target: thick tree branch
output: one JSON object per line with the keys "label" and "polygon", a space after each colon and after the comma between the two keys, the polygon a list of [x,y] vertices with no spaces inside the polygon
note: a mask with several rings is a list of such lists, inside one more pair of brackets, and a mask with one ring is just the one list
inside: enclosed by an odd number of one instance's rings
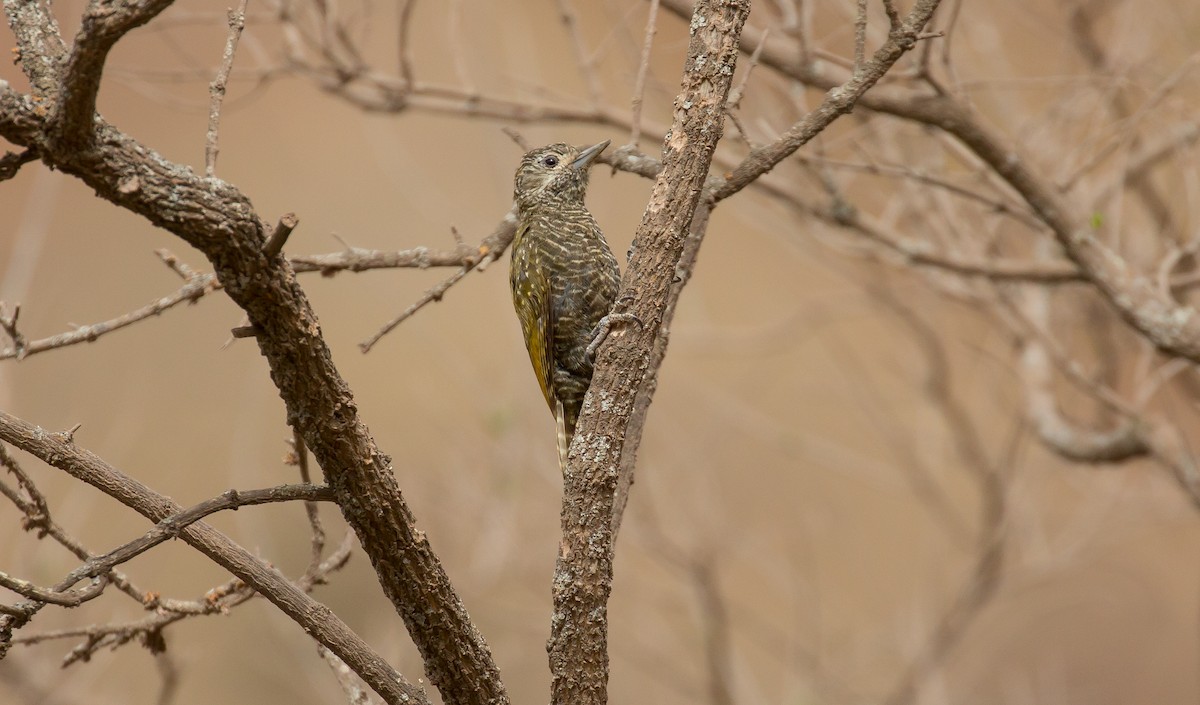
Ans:
{"label": "thick tree branch", "polygon": [[[101,196],[167,229],[204,253],[229,296],[245,310],[287,409],[288,423],[299,429],[338,497],[338,503],[371,560],[383,588],[402,617],[425,661],[428,676],[451,705],[507,702],[494,661],[481,634],[475,628],[423,532],[419,531],[395,480],[389,458],[380,452],[358,415],[353,396],[334,365],[315,314],[283,255],[268,256],[263,249],[270,227],[257,215],[248,199],[233,186],[219,180],[200,178],[188,168],[172,163],[98,119],[95,150],[56,154],[51,163],[86,182]],[[44,119],[32,98],[0,87],[0,134],[13,143],[49,151],[55,144],[44,138]],[[378,672],[361,674],[379,693],[395,692],[395,684]],[[322,642],[358,671],[358,665],[338,642]]]}
{"label": "thick tree branch", "polygon": [[118,40],[131,30],[148,22],[172,4],[173,0],[141,0],[135,3],[124,0],[91,0],[83,16],[81,27],[75,38],[59,82],[56,101],[46,128],[55,147],[50,154],[56,158],[66,156],[70,151],[85,149],[91,146],[95,128],[96,102],[105,63],[109,52]]}
{"label": "thick tree branch", "polygon": [[61,65],[66,56],[66,47],[62,40],[58,25],[49,7],[49,3],[38,0],[3,0],[3,6],[9,25],[18,41],[16,58],[29,80],[35,96],[44,99],[52,99],[57,95]]}
{"label": "thick tree branch", "polygon": [[614,498],[618,482],[618,469],[634,404],[648,369],[668,301],[668,294],[716,147],[723,130],[725,106],[736,64],[738,37],[749,11],[748,1],[701,0],[694,13],[681,93],[675,101],[674,123],[664,146],[663,166],[634,239],[634,251],[622,283],[619,301],[633,302],[626,307],[641,323],[609,337],[599,351],[595,374],[585,402],[565,473],[562,515],[562,539],[553,588],[554,610],[549,647],[553,704],[600,705],[607,702],[608,659],[606,610],[612,579]]}

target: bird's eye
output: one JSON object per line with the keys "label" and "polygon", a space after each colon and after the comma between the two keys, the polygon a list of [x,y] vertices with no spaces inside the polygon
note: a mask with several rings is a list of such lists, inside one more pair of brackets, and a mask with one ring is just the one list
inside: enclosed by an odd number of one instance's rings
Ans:
{"label": "bird's eye", "polygon": [[545,157],[542,161],[543,165],[549,168],[552,168],[558,165],[559,161],[558,157],[551,155]]}

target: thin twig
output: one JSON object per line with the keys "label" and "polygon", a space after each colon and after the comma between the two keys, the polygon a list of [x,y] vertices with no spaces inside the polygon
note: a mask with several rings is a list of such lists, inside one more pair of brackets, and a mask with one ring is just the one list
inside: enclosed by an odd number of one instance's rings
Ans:
{"label": "thin twig", "polygon": [[[314,574],[321,563],[326,540],[326,535],[321,522],[317,502],[310,500],[305,500],[304,506],[311,533],[311,551],[309,564],[305,571],[305,576]],[[292,443],[296,461],[302,483],[311,483],[311,479],[308,461],[308,451],[298,430],[293,429]]]}
{"label": "thin twig", "polygon": [[[51,588],[42,588],[0,572],[0,585],[35,601],[67,607],[73,607],[99,596],[109,582],[108,575],[111,569],[136,557],[167,540],[177,537],[182,529],[214,513],[244,506],[303,499],[309,504],[315,500],[331,501],[334,495],[329,488],[306,483],[301,485],[287,485],[261,490],[238,491],[233,490],[165,518],[144,535],[103,555],[86,559],[85,563],[68,574]],[[77,582],[92,578],[93,584],[79,590],[70,590]]]}
{"label": "thin twig", "polygon": [[[219,288],[215,274],[195,274],[179,290],[131,312],[103,322],[78,327],[71,331],[32,341],[14,337],[14,347],[0,349],[0,360],[15,358],[20,359],[32,354],[92,341],[106,334],[159,314],[184,302],[194,302]],[[9,331],[7,325],[3,325],[11,338],[16,330]],[[6,324],[5,319],[0,315],[0,324]],[[164,258],[164,262],[173,265]]]}
{"label": "thin twig", "polygon": [[369,691],[363,688],[352,672],[343,661],[321,644],[317,644],[317,652],[328,665],[344,694],[349,705],[375,705],[379,702],[372,697]]}
{"label": "thin twig", "polygon": [[401,323],[431,302],[440,301],[447,291],[473,271],[482,272],[492,262],[499,258],[510,243],[515,232],[516,216],[515,208],[508,213],[494,232],[483,242],[491,244],[481,244],[476,255],[472,255],[457,272],[425,292],[419,299],[383,326],[373,335],[358,345],[363,353],[368,353],[379,340],[393,330]]}
{"label": "thin twig", "polygon": [[101,595],[108,583],[107,576],[100,576],[94,579],[88,586],[75,590],[71,590],[42,587],[28,581],[12,577],[4,572],[0,571],[0,586],[23,596],[32,601],[66,607],[76,607]]}
{"label": "thin twig", "polygon": [[727,115],[742,140],[750,150],[754,148],[748,132],[742,124],[738,113],[744,93],[744,89],[754,69],[758,63],[767,34],[765,30],[764,40],[751,55],[741,78],[731,90],[726,109]]}
{"label": "thin twig", "polygon": [[[414,687],[340,619],[305,593],[305,588],[288,580],[284,576],[225,535],[202,521],[180,530],[180,538],[251,586],[278,607],[308,633],[332,649],[375,689],[395,701],[428,702],[422,691]],[[184,511],[178,504],[104,462],[101,458],[55,435],[0,410],[0,438],[58,468],[77,480],[97,488],[145,517],[157,522]]]}
{"label": "thin twig", "polygon": [[[331,276],[341,271],[361,272],[375,269],[449,267],[474,267],[481,272],[486,266],[480,264],[489,252],[495,252],[495,258],[502,254],[512,239],[515,219],[506,216],[492,233],[482,239],[477,247],[457,247],[453,250],[435,250],[425,247],[391,251],[365,249],[347,246],[343,251],[325,254],[289,257],[292,267],[298,273],[318,272],[325,276]],[[0,360],[22,357],[95,340],[102,336],[159,314],[184,302],[193,303],[205,296],[222,288],[214,274],[199,274],[167,250],[156,250],[157,256],[186,281],[180,289],[141,308],[109,320],[75,328],[71,331],[28,342],[16,328],[14,317],[6,317],[0,307],[0,325],[10,336],[15,335],[13,348],[0,348]],[[253,327],[240,325],[234,337],[253,337],[256,333]],[[280,227],[286,226],[286,215],[280,222]]]}
{"label": "thin twig", "polygon": [[648,17],[645,29],[645,36],[635,80],[631,105],[631,127],[629,144],[636,148],[639,142],[641,134],[641,118],[644,96],[646,79],[648,75],[653,43],[657,30],[657,17],[660,0],[651,0]]}
{"label": "thin twig", "polygon": [[568,32],[578,69],[585,82],[593,108],[597,108],[603,104],[603,91],[592,61],[589,56],[580,31],[578,19],[570,0],[557,0],[560,16]]}
{"label": "thin twig", "polygon": [[400,0],[397,23],[398,60],[400,75],[407,87],[412,88],[415,83],[415,76],[412,63],[410,34],[412,25],[411,18],[416,5],[416,0]]}
{"label": "thin twig", "polygon": [[[441,301],[446,292],[470,273],[475,267],[466,266],[461,269],[428,290],[414,302],[400,313],[381,327],[368,338],[358,345],[362,353],[368,353],[379,340],[390,332],[429,303]],[[497,256],[484,256],[480,263],[494,261]]]}
{"label": "thin twig", "polygon": [[[866,59],[866,38],[868,22],[868,0],[857,0],[855,23],[854,64],[854,71],[856,75],[863,70]],[[766,43],[765,38],[761,44]]]}
{"label": "thin twig", "polygon": [[27,339],[19,330],[17,326],[20,313],[20,304],[14,304],[12,314],[6,315],[4,302],[0,302],[0,327],[12,341],[11,356],[20,359],[24,358],[29,352],[29,345]]}
{"label": "thin twig", "polygon": [[530,144],[520,132],[508,126],[503,126],[500,130],[524,151],[528,152],[531,148]]}
{"label": "thin twig", "polygon": [[912,49],[921,37],[923,29],[938,7],[940,0],[918,0],[900,27],[893,30],[888,39],[850,79],[827,93],[821,104],[789,129],[775,142],[753,151],[713,190],[716,202],[727,198],[758,179],[822,131],[837,118],[850,111],[864,93],[878,82],[902,56]]}
{"label": "thin twig", "polygon": [[467,59],[468,55],[465,46],[462,41],[462,32],[463,0],[451,0],[447,15],[448,19],[448,39],[455,66],[456,74],[466,93],[471,94],[476,94],[478,90],[468,68]]}
{"label": "thin twig", "polygon": [[270,258],[280,254],[290,235],[298,224],[298,217],[293,213],[287,213],[281,217],[263,249],[265,255]]}
{"label": "thin twig", "polygon": [[[23,513],[22,528],[27,531],[37,531],[38,538],[48,536],[63,547],[78,559],[84,561],[91,560],[92,555],[84,545],[53,520],[46,498],[23,468],[8,452],[4,445],[0,443],[0,465],[16,478],[19,490],[15,490],[6,483],[0,482],[0,492]],[[110,570],[105,577],[123,593],[139,603],[143,601],[144,591],[132,583],[126,575],[118,571]],[[31,617],[41,606],[27,605],[21,608],[21,615],[25,618]]]}
{"label": "thin twig", "polygon": [[0,183],[13,178],[24,164],[34,161],[38,159],[38,152],[34,149],[30,148],[19,152],[5,152],[0,159]]}
{"label": "thin twig", "polygon": [[248,0],[240,0],[239,8],[229,10],[227,16],[229,30],[220,68],[216,76],[210,85],[210,102],[205,154],[205,172],[207,177],[214,177],[219,148],[218,144],[219,132],[220,114],[237,46],[245,25],[245,14]]}

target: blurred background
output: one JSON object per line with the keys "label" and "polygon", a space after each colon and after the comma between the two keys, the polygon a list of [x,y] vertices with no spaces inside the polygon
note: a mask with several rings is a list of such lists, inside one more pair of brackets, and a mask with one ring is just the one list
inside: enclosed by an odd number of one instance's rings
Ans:
{"label": "blurred background", "polygon": [[[977,260],[1062,258],[1021,202],[953,139],[929,127],[857,109],[766,179],[718,207],[674,325],[619,545],[610,613],[613,703],[1185,703],[1200,699],[1200,513],[1160,457],[1102,465],[1074,462],[1043,437],[1034,402],[1047,391],[1067,422],[1103,432],[1127,420],[1097,400],[1106,389],[1186,439],[1197,430],[1195,370],[1162,357],[1121,322],[1089,286],[1006,283],[915,265],[878,241],[821,217],[822,205],[847,202],[895,242]],[[217,176],[239,187],[268,221],[294,211],[300,221],[286,252],[304,256],[355,247],[453,249],[452,226],[471,245],[488,235],[510,207],[512,172],[523,152],[500,128],[514,127],[528,143],[630,141],[630,112],[649,4],[637,0],[407,3],[251,0],[222,116]],[[534,381],[508,294],[507,257],[463,281],[362,355],[356,345],[454,270],[399,269],[303,277],[335,359],[418,519],[495,654],[513,702],[547,702],[550,582],[557,545],[560,486],[552,421]],[[1198,5],[1167,2],[1016,3],[945,2],[935,24],[950,34],[896,66],[891,88],[923,90],[918,60],[1095,222],[1100,237],[1150,278],[1171,255],[1186,276],[1198,223],[1195,140],[1183,138],[1136,178],[1128,178],[1140,148],[1195,126]],[[51,430],[82,424],[75,441],[186,506],[226,491],[294,482],[282,405],[252,340],[227,343],[241,313],[219,292],[86,344],[0,362],[0,408]],[[77,639],[16,646],[0,665],[2,703],[146,703],[169,702],[339,702],[343,696],[310,639],[266,601],[253,600],[223,615],[192,618],[165,629],[165,658],[131,644],[59,670]],[[32,340],[115,317],[176,291],[182,282],[153,252],[164,247],[201,272],[207,263],[180,241],[36,162],[0,186],[0,301],[21,304],[20,328]],[[198,0],[177,5],[118,44],[108,65],[98,107],[107,120],[170,159],[203,170],[208,91],[226,40],[225,2]],[[422,676],[420,660],[361,552],[314,593],[413,681]],[[715,168],[725,168],[799,119],[823,94],[761,64],[751,72]],[[756,2],[748,26],[835,68],[854,52],[854,2]],[[149,528],[134,512],[16,452],[48,498],[53,516],[95,552],[107,551]],[[213,516],[211,523],[292,576],[308,562],[309,532],[301,505],[272,505]],[[663,3],[645,86],[642,150],[657,156],[687,45],[687,25]],[[196,599],[229,577],[181,542],[169,542],[124,566],[139,584],[169,597]],[[595,168],[588,202],[622,262],[651,187],[648,179]],[[49,585],[77,564],[61,547],[21,531],[19,511],[0,503],[0,570]],[[140,607],[116,592],[74,610],[45,608],[22,634],[140,619]],[[1025,355],[1035,343],[1076,361],[1091,389],[1057,370],[1041,389]],[[62,0],[53,9],[69,38],[85,3]],[[883,41],[887,18],[872,4],[868,50]],[[321,507],[332,542],[345,530],[335,507]],[[18,66],[3,62],[0,78],[25,89]],[[1015,319],[1039,326],[1050,341],[1032,336]],[[402,99],[408,73],[424,87]],[[545,120],[519,106],[554,106]]]}

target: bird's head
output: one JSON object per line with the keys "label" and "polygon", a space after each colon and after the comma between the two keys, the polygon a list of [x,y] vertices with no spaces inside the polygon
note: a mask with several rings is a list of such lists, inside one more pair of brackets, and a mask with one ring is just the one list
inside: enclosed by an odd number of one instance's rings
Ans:
{"label": "bird's head", "polygon": [[588,170],[591,163],[610,144],[609,139],[584,149],[580,149],[564,143],[553,144],[533,150],[524,155],[514,177],[514,200],[522,208],[541,203],[565,201],[583,201],[588,181]]}

